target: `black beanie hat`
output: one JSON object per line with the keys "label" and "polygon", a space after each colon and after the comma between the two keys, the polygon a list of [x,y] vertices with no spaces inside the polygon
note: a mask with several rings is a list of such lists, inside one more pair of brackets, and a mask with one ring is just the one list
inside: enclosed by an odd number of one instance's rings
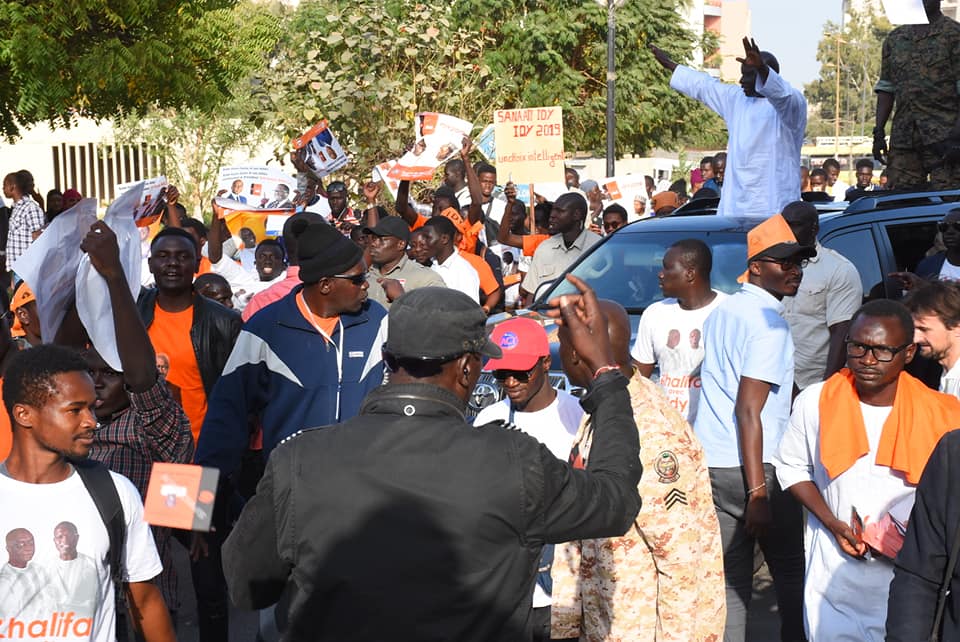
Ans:
{"label": "black beanie hat", "polygon": [[308,224],[297,236],[297,254],[300,268],[299,275],[301,281],[306,284],[316,283],[322,278],[344,273],[361,261],[363,254],[362,249],[332,226],[324,222]]}

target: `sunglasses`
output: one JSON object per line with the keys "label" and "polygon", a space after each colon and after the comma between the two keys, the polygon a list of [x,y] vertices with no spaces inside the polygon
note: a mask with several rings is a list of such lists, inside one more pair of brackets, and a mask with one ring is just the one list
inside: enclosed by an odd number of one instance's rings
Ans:
{"label": "sunglasses", "polygon": [[335,278],[347,280],[351,282],[355,286],[362,286],[367,280],[367,275],[365,272],[354,275],[333,275],[328,278]]}
{"label": "sunglasses", "polygon": [[494,370],[492,373],[494,378],[499,381],[504,381],[508,378],[512,377],[520,383],[528,383],[530,378],[534,373],[540,364],[541,360],[538,360],[536,364],[527,371],[509,370]]}
{"label": "sunglasses", "polygon": [[942,233],[951,230],[956,231],[960,230],[960,221],[955,221],[953,222],[939,222],[937,225],[938,230]]}
{"label": "sunglasses", "polygon": [[777,264],[781,269],[785,271],[795,267],[801,269],[805,268],[809,263],[809,259],[805,258],[799,260],[791,259],[759,258],[755,261]]}

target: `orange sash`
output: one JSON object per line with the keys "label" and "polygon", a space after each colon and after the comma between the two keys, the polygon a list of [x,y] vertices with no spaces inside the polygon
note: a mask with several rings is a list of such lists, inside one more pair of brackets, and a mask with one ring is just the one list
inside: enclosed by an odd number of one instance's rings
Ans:
{"label": "orange sash", "polygon": [[[917,484],[929,457],[942,435],[946,432],[960,426],[960,399],[930,389],[920,381],[905,372],[900,373],[893,407],[884,424],[877,450],[876,463],[904,473],[909,484]],[[820,459],[830,478],[834,479],[852,466],[857,459],[869,453],[869,444],[852,372],[845,368],[825,381],[819,400],[820,422]]]}

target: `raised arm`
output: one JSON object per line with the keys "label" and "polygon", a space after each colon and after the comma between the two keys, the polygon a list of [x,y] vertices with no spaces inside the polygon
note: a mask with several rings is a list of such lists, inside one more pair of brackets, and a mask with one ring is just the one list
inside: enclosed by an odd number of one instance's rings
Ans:
{"label": "raised arm", "polygon": [[[498,229],[497,239],[498,243],[509,246],[518,248],[522,248],[524,235],[512,233],[512,228],[519,215],[515,211],[514,204],[518,202],[516,198],[516,186],[512,183],[507,183],[504,194],[507,196],[507,204],[504,219]],[[522,217],[526,218],[526,213],[524,210]]]}
{"label": "raised arm", "polygon": [[410,180],[400,181],[397,191],[396,208],[398,213],[407,223],[411,227],[415,225],[418,219],[418,214],[414,208],[410,205],[409,200]]}
{"label": "raised arm", "polygon": [[472,149],[472,142],[469,138],[464,137],[463,142],[463,146],[460,153],[465,167],[465,174],[471,198],[471,202],[468,213],[468,219],[471,224],[484,220],[482,197],[482,191],[478,177],[472,165],[469,161],[469,154]]}
{"label": "raised arm", "polygon": [[116,234],[102,221],[96,221],[81,243],[81,250],[87,253],[94,268],[106,280],[111,301],[117,346],[123,372],[124,383],[132,392],[144,392],[155,384],[158,376],[155,353],[147,331],[138,313],[135,302],[129,290],[120,260]]}

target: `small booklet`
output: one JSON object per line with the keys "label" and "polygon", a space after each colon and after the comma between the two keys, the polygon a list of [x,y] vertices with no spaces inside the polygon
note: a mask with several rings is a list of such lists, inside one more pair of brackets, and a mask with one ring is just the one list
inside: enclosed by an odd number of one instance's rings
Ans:
{"label": "small booklet", "polygon": [[154,463],[151,471],[145,503],[144,519],[151,525],[206,532],[210,530],[219,475],[219,469],[188,464]]}

